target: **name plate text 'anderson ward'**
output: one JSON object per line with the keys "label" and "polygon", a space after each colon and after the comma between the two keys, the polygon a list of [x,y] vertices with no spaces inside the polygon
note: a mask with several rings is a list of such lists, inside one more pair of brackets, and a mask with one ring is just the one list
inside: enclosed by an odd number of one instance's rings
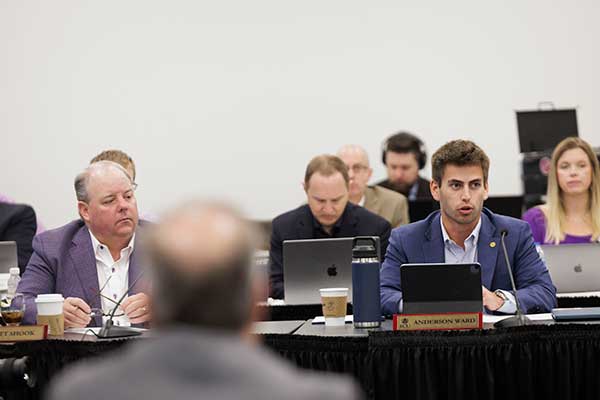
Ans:
{"label": "name plate text 'anderson ward'", "polygon": [[393,317],[393,329],[402,331],[419,330],[454,330],[481,329],[483,325],[481,312],[477,313],[450,313],[428,314],[395,314]]}

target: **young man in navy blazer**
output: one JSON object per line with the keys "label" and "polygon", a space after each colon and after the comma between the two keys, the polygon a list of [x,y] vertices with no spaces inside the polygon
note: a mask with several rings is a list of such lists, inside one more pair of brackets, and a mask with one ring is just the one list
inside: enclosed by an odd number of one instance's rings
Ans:
{"label": "young man in navy blazer", "polygon": [[[432,179],[430,187],[433,198],[440,203],[440,210],[431,214],[424,220],[399,227],[393,231],[381,271],[381,294],[382,310],[384,314],[395,314],[402,311],[402,291],[400,277],[400,265],[407,263],[480,262],[482,269],[483,304],[487,311],[510,314],[516,312],[516,294],[525,313],[549,312],[556,304],[556,290],[545,265],[537,253],[529,226],[524,221],[496,214],[482,207],[488,195],[488,181],[489,159],[482,149],[472,142],[465,140],[454,140],[442,146],[432,157]],[[513,292],[501,247],[501,235],[504,231],[508,233],[504,238],[515,281],[517,292]]]}

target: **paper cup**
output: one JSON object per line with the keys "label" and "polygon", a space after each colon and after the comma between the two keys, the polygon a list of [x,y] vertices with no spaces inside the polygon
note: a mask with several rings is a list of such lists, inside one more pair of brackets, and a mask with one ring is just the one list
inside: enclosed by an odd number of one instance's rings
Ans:
{"label": "paper cup", "polygon": [[35,301],[37,309],[37,325],[48,325],[48,335],[57,336],[62,336],[64,333],[64,322],[63,307],[64,299],[61,294],[41,294],[36,297]]}
{"label": "paper cup", "polygon": [[345,318],[347,305],[348,288],[324,288],[320,290],[323,313],[325,320],[325,326],[343,326],[345,322]]}

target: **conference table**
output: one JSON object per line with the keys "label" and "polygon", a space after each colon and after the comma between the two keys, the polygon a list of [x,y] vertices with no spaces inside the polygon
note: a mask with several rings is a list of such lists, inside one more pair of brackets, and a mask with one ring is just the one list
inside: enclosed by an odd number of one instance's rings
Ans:
{"label": "conference table", "polygon": [[[268,348],[301,368],[346,374],[355,377],[369,399],[405,398],[410,399],[544,399],[556,397],[563,399],[596,399],[600,397],[600,323],[556,323],[550,319],[533,321],[533,325],[506,329],[494,329],[491,324],[485,324],[484,330],[399,332],[391,330],[391,321],[387,320],[377,329],[356,329],[350,324],[340,327],[328,327],[312,323],[312,318],[318,314],[318,305],[301,307],[267,307],[265,320],[254,324],[253,331]],[[40,341],[0,344],[0,360],[27,356],[27,370],[34,382],[32,387],[3,385],[0,375],[0,395],[7,399],[40,399],[51,378],[65,366],[79,360],[108,354],[140,340],[152,340],[153,332],[149,331],[139,338],[115,340],[98,340],[94,336],[71,332],[62,337]],[[600,297],[576,300],[577,304],[600,305]]]}

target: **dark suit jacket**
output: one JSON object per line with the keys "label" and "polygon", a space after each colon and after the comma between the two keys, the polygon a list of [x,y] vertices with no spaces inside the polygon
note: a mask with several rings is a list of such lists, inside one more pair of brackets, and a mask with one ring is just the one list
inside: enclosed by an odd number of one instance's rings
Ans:
{"label": "dark suit jacket", "polygon": [[[37,309],[34,301],[37,294],[60,293],[64,298],[71,297],[77,297],[83,299],[91,308],[102,308],[99,293],[99,286],[95,255],[88,229],[82,220],[75,220],[62,227],[44,232],[36,236],[33,242],[33,254],[18,286],[18,291],[24,294],[26,301],[25,324],[35,324],[37,315]],[[130,258],[128,275],[130,286],[143,271],[137,257],[138,247],[138,236],[136,235],[134,250]],[[132,295],[142,291],[145,286],[141,278],[130,290],[128,294]],[[102,317],[92,318],[91,326],[102,326]]]}
{"label": "dark suit jacket", "polygon": [[[494,214],[485,207],[481,215],[482,221],[477,247],[478,260],[482,268],[482,285],[492,291],[500,289],[512,292],[510,280],[501,247],[500,232],[505,229],[508,231],[505,242],[517,289],[516,294],[525,313],[549,312],[556,304],[556,290],[552,283],[548,270],[536,251],[529,226],[526,222],[510,217]],[[393,314],[398,313],[402,292],[400,277],[400,265],[407,263],[443,263],[445,259],[443,236],[440,223],[440,212],[436,211],[424,220],[394,229],[381,271],[381,302],[383,314]]]}
{"label": "dark suit jacket", "polygon": [[0,203],[0,241],[14,241],[17,243],[18,261],[19,267],[22,274],[32,254],[32,241],[37,229],[36,215],[33,209],[29,205]]}
{"label": "dark suit jacket", "polygon": [[[433,201],[430,189],[430,180],[425,179],[420,176],[418,178],[418,185],[417,196],[416,200],[429,200]],[[404,193],[400,192],[396,186],[391,183],[388,179],[385,179],[375,184],[377,185],[401,193],[408,197],[408,193]]]}
{"label": "dark suit jacket", "polygon": [[[284,240],[313,239],[313,217],[308,205],[304,205],[298,208],[278,216],[273,220],[270,250],[269,278],[270,282],[270,297],[280,299],[284,297],[282,248]],[[340,231],[333,237],[351,237],[363,235],[380,237],[380,248],[383,255],[387,247],[391,228],[389,222],[362,207],[348,203],[345,210],[341,217]]]}

